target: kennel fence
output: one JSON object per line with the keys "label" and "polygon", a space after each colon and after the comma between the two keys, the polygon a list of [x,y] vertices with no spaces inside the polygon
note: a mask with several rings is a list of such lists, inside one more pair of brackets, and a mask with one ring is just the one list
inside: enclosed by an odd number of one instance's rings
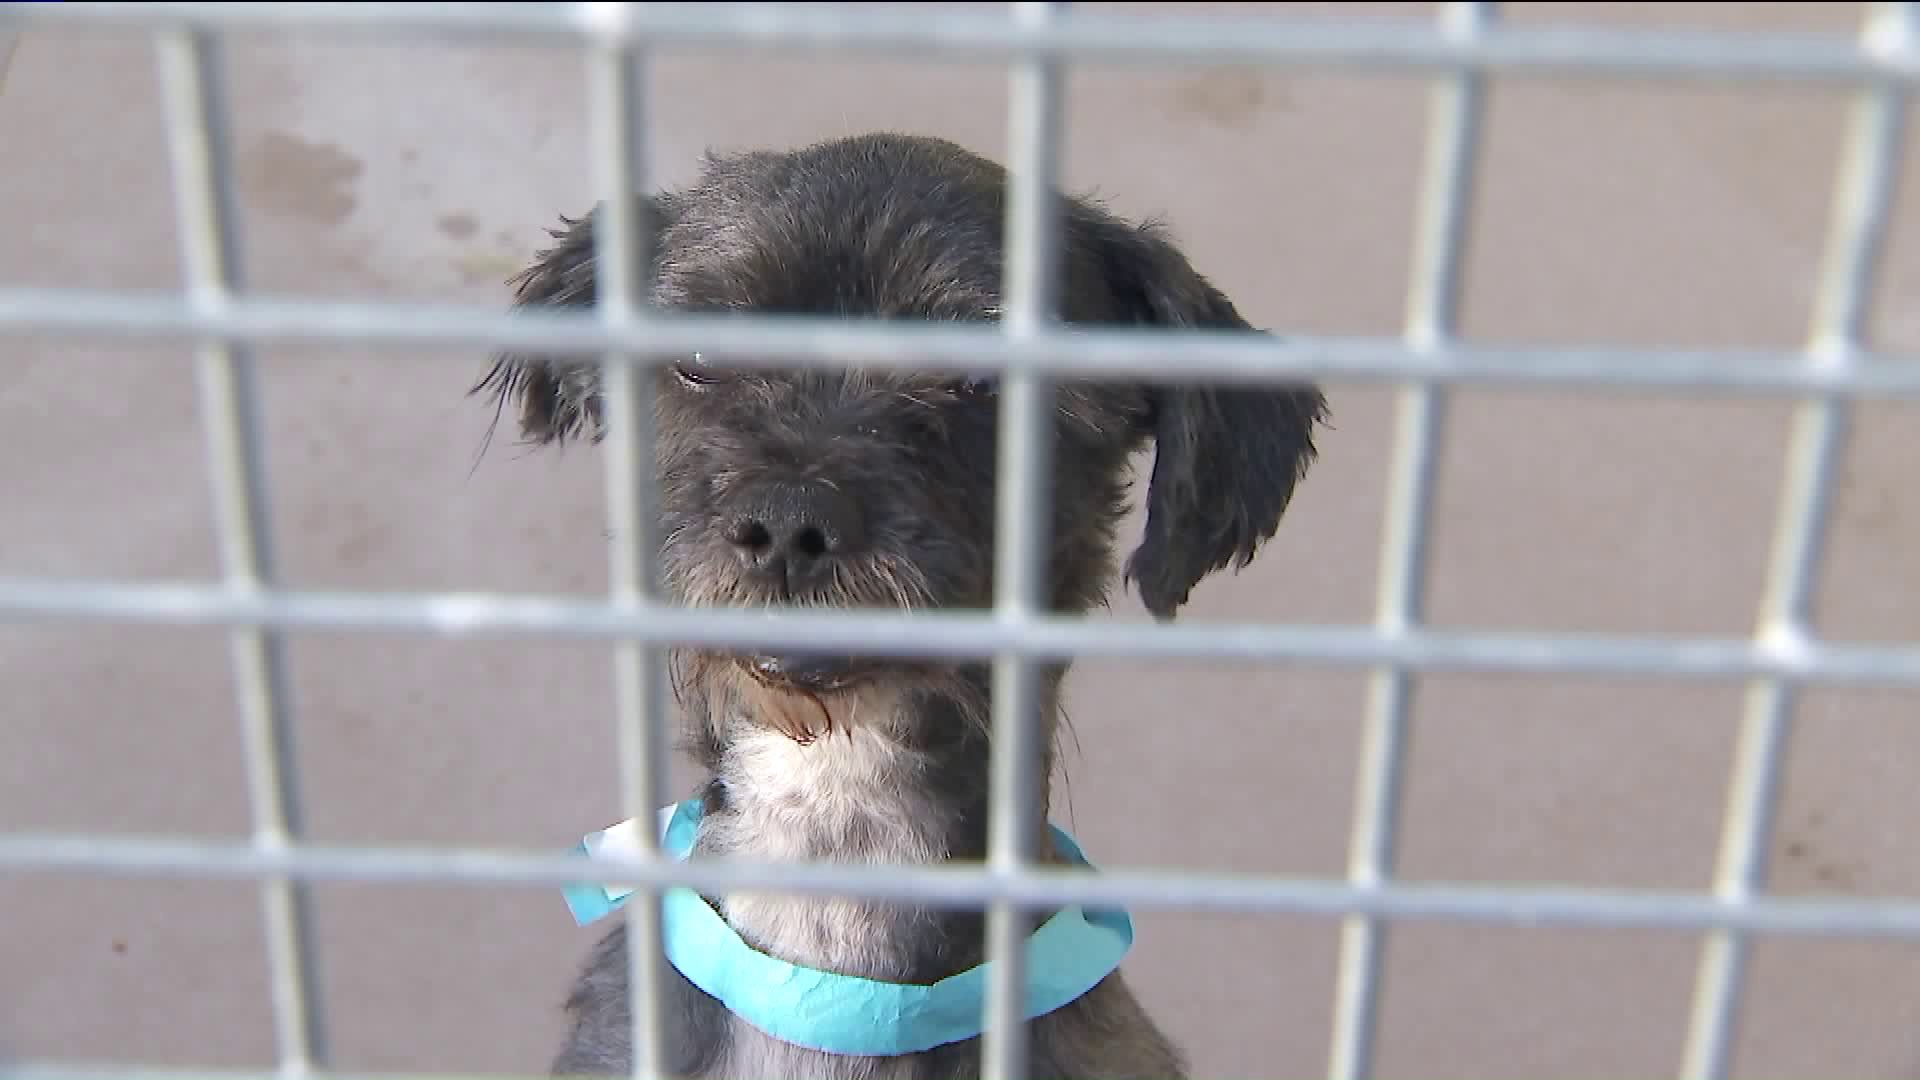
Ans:
{"label": "kennel fence", "polygon": [[[304,843],[278,632],[302,628],[438,634],[563,636],[615,641],[616,728],[628,814],[643,818],[661,801],[665,644],[876,649],[899,655],[994,656],[995,747],[989,865],[980,870],[670,864],[655,849],[599,872],[648,892],[671,886],[847,893],[988,906],[992,968],[985,1073],[1010,1080],[1023,1049],[1015,999],[1023,964],[1008,912],[1019,903],[1089,903],[1310,914],[1343,920],[1328,1075],[1338,1080],[1370,1075],[1383,935],[1396,919],[1680,929],[1704,935],[1681,1074],[1692,1079],[1724,1076],[1740,1004],[1747,940],[1758,933],[1920,938],[1920,901],[1789,900],[1765,895],[1765,856],[1796,688],[1812,684],[1920,686],[1920,645],[1870,646],[1818,639],[1808,625],[1834,478],[1854,398],[1920,398],[1920,362],[1869,350],[1863,333],[1903,149],[1905,95],[1920,75],[1916,4],[1874,4],[1857,43],[1803,36],[1501,27],[1490,3],[1447,3],[1432,26],[1283,18],[1188,21],[1070,13],[1060,4],[1012,4],[1012,13],[848,11],[803,4],[6,4],[0,26],[142,28],[156,40],[187,292],[180,296],[0,289],[0,330],[194,341],[225,580],[200,586],[94,581],[0,580],[0,613],[10,620],[117,620],[229,628],[254,815],[251,844],[197,843],[80,835],[0,833],[0,870],[249,879],[262,887],[282,1076],[325,1071],[327,1039],[315,989],[304,885],[316,881],[568,884],[587,876],[576,859],[499,851],[319,847]],[[1048,323],[1056,251],[1043,195],[1057,171],[1062,71],[1077,60],[1329,66],[1430,76],[1434,94],[1405,333],[1399,340],[1141,341],[1119,331],[1063,333]],[[1011,190],[1006,318],[998,328],[836,326],[796,318],[716,321],[648,312],[640,273],[648,238],[619,194],[647,184],[641,73],[651,51],[711,43],[993,58],[1009,65]],[[340,33],[541,39],[580,47],[589,77],[605,289],[593,315],[506,313],[247,296],[239,264],[220,52],[222,32],[258,26]],[[1843,151],[1808,345],[1801,352],[1489,348],[1455,338],[1459,267],[1471,228],[1482,99],[1489,78],[1569,76],[1840,83],[1859,94]],[[648,561],[648,400],[632,366],[695,347],[747,363],[982,365],[1003,375],[998,596],[992,615],[754,614],[673,610],[658,601]],[[603,604],[509,595],[362,594],[277,588],[248,346],[275,342],[561,348],[605,353],[609,435],[605,451],[613,589]],[[1799,400],[1757,628],[1750,641],[1439,632],[1421,626],[1430,495],[1450,387],[1493,384],[1596,385]],[[1166,380],[1173,369],[1236,382],[1303,375],[1401,385],[1373,625],[1094,625],[1038,611],[1049,379],[1078,374]],[[1071,655],[1293,661],[1372,671],[1347,877],[1343,881],[1120,870],[1092,878],[1031,867],[1034,807],[1016,795],[1030,781],[1034,660]],[[1428,671],[1500,671],[1749,680],[1711,893],[1415,885],[1396,881],[1393,866],[1411,676]],[[153,1070],[79,1069],[52,1063],[0,1066],[5,1080],[154,1076]],[[657,906],[634,902],[626,917],[643,942],[658,940]],[[652,996],[634,1014],[636,1046],[655,1047]],[[652,949],[637,949],[635,980],[650,985]],[[634,1074],[659,1075],[643,1054]]]}

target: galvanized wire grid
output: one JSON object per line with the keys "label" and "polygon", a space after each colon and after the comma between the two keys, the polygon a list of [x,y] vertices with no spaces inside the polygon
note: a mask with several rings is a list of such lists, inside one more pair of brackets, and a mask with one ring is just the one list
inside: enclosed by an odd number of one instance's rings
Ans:
{"label": "galvanized wire grid", "polygon": [[[1393,919],[1684,929],[1706,933],[1682,1075],[1723,1076],[1738,1014],[1747,937],[1759,933],[1920,938],[1920,904],[1766,897],[1764,854],[1796,688],[1811,683],[1920,686],[1920,646],[1873,647],[1817,640],[1807,622],[1832,488],[1853,398],[1920,398],[1920,362],[1871,352],[1861,341],[1903,145],[1905,92],[1920,77],[1913,4],[1876,4],[1858,44],[1802,36],[1503,28],[1487,3],[1448,3],[1434,26],[1287,19],[1178,21],[1073,15],[1052,4],[1016,4],[1011,18],[953,11],[844,13],[805,4],[10,4],[5,23],[152,29],[157,39],[187,290],[182,296],[0,289],[0,331],[159,337],[196,341],[224,572],[221,586],[0,580],[0,613],[11,619],[132,621],[229,627],[255,813],[249,844],[0,833],[0,871],[238,878],[261,883],[283,1077],[327,1068],[304,887],[315,879],[555,886],[582,878],[577,858],[503,851],[324,848],[304,844],[278,633],[293,629],[600,637],[616,642],[617,725],[627,812],[643,818],[662,798],[665,691],[660,652],[670,643],[993,657],[996,729],[990,857],[985,869],[669,864],[654,849],[603,871],[654,899],[662,886],[847,893],[989,908],[993,963],[984,1072],[1011,1080],[1025,1045],[1016,1024],[1021,967],[1010,911],[1024,904],[1086,903],[1315,914],[1344,919],[1329,1076],[1341,1080],[1370,1074],[1383,934]],[[1405,335],[1392,341],[1133,340],[1121,331],[1064,333],[1050,321],[1056,248],[1044,195],[1059,160],[1062,70],[1074,58],[1344,67],[1434,75],[1436,87]],[[746,43],[1006,59],[1012,75],[1008,314],[999,328],[834,325],[791,319],[719,323],[646,309],[647,236],[621,194],[646,186],[642,72],[649,48]],[[227,149],[219,33],[260,24],[323,31],[538,39],[583,47],[590,79],[596,176],[604,204],[601,304],[593,315],[507,313],[244,297]],[[1483,89],[1488,77],[1562,74],[1843,83],[1861,94],[1836,183],[1833,218],[1809,345],[1799,352],[1598,349],[1498,350],[1454,341],[1459,274],[1470,225]],[[634,365],[693,347],[748,363],[915,363],[1004,371],[999,591],[992,616],[859,614],[672,611],[657,596],[648,551],[652,510],[650,404]],[[248,348],[258,342],[590,349],[606,354],[612,593],[605,604],[493,595],[315,593],[276,588]],[[1444,633],[1420,626],[1429,506],[1448,388],[1499,383],[1661,388],[1696,394],[1788,395],[1801,399],[1758,627],[1750,641]],[[1094,374],[1160,379],[1200,368],[1231,382],[1302,375],[1403,383],[1373,626],[1097,625],[1042,614],[1037,587],[1046,526],[1045,430],[1051,378]],[[1439,669],[1751,680],[1712,894],[1415,885],[1394,880],[1392,861],[1413,675]],[[1072,654],[1290,661],[1372,668],[1349,873],[1345,881],[1115,870],[1096,877],[1030,866],[1033,662]],[[0,1067],[0,1080],[85,1075],[131,1080],[154,1070]],[[627,910],[636,941],[658,941],[658,904],[636,900]],[[635,1046],[657,1051],[655,996],[634,1013]],[[656,949],[634,950],[634,984],[653,985]],[[657,1054],[641,1053],[635,1076],[659,1076]]]}

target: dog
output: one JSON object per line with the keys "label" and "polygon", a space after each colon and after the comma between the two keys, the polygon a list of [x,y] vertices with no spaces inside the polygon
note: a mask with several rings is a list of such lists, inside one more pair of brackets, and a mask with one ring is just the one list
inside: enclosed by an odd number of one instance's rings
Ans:
{"label": "dog", "polygon": [[[661,580],[668,598],[690,606],[985,610],[993,603],[997,380],[897,370],[731,369],[695,354],[655,366]],[[677,649],[670,655],[686,750],[704,773],[696,855],[894,865],[982,860],[987,844],[990,678],[985,662],[915,663]],[[651,301],[674,311],[990,322],[1000,317],[1007,173],[995,163],[947,140],[879,132],[778,152],[709,153],[694,183],[635,199],[652,237]],[[1247,564],[1276,528],[1315,457],[1328,401],[1311,381],[1216,388],[1071,378],[1055,383],[1047,607],[1075,615],[1106,605],[1115,583],[1133,585],[1153,617],[1170,620],[1204,577]],[[926,985],[983,961],[982,914],[860,899],[750,894],[706,898],[751,948],[800,966],[891,983]],[[1154,223],[1128,223],[1089,199],[1057,193],[1062,221],[1058,319],[1073,325],[1256,332]],[[775,1040],[662,964],[667,1068],[676,1076],[749,1080],[956,1078],[978,1075],[978,1037],[898,1056],[846,1056]],[[1027,1076],[1046,1078],[1182,1077],[1186,1060],[1115,971],[1070,1004],[1029,1021]],[[502,351],[472,392],[491,397],[497,421],[511,406],[524,440],[536,446],[604,435],[597,357]],[[568,1029],[554,1075],[627,1075],[632,1061],[624,927],[602,938],[565,1000]],[[554,242],[511,282],[514,308],[586,307],[595,303],[595,208],[548,231]],[[1153,447],[1143,539],[1121,565],[1117,532],[1130,507],[1130,460]],[[1039,808],[1045,815],[1064,662],[1042,668]]]}

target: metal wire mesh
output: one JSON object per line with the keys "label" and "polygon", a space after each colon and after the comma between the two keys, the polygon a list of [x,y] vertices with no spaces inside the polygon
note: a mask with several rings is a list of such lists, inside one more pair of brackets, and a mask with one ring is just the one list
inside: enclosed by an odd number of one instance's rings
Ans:
{"label": "metal wire mesh", "polygon": [[[800,5],[10,4],[5,21],[68,27],[143,27],[156,33],[187,285],[181,297],[16,289],[0,291],[0,330],[194,340],[225,579],[212,585],[0,580],[0,614],[11,620],[104,620],[228,627],[255,814],[251,844],[172,842],[57,834],[0,833],[0,870],[248,879],[262,886],[282,1075],[324,1071],[327,1057],[303,887],[317,880],[564,885],[583,876],[576,859],[492,850],[339,849],[302,844],[295,758],[277,635],[288,630],[606,638],[616,642],[616,723],[628,813],[643,817],[662,795],[665,645],[856,648],[888,655],[993,657],[995,730],[990,857],[985,869],[671,864],[652,850],[601,871],[653,898],[663,886],[846,893],[989,908],[993,960],[985,1075],[1018,1075],[1019,906],[1067,902],[1311,914],[1344,918],[1329,1076],[1369,1075],[1385,925],[1403,919],[1683,929],[1707,933],[1682,1070],[1690,1078],[1725,1074],[1750,934],[1920,938],[1920,903],[1781,899],[1763,894],[1764,856],[1796,688],[1817,683],[1920,686],[1920,648],[1819,641],[1807,624],[1833,479],[1854,398],[1920,398],[1920,362],[1871,352],[1861,340],[1904,137],[1903,94],[1920,73],[1912,4],[1877,5],[1857,47],[1797,36],[1511,28],[1495,23],[1491,4],[1447,4],[1432,27],[1264,18],[1151,23],[1016,3],[1013,14],[845,12]],[[1195,334],[1172,365],[1163,338],[1142,344],[1117,331],[1063,334],[1050,320],[1056,250],[1047,195],[1062,143],[1061,76],[1073,60],[1344,66],[1437,78],[1405,334],[1397,340],[1255,342]],[[646,233],[621,194],[646,185],[646,109],[638,91],[648,51],[695,43],[994,57],[1010,64],[1012,87],[1008,306],[1000,328],[849,326],[792,319],[718,323],[645,310]],[[520,314],[245,297],[234,236],[219,34],[260,24],[322,32],[539,38],[581,45],[592,94],[603,288],[593,315]],[[1491,77],[1568,75],[1844,83],[1861,96],[1840,169],[1814,324],[1804,351],[1768,353],[1662,349],[1503,350],[1453,340],[1461,264],[1470,233],[1483,88]],[[635,366],[695,345],[746,363],[982,365],[1004,373],[998,594],[993,615],[872,615],[677,611],[664,606],[653,581],[650,405]],[[525,596],[320,593],[275,588],[247,348],[267,341],[590,349],[606,354],[611,593],[604,604]],[[1420,626],[1428,521],[1447,390],[1485,384],[1621,387],[1801,398],[1757,631],[1748,641],[1440,632]],[[1046,538],[1045,431],[1051,378],[1098,374],[1163,380],[1201,369],[1224,381],[1311,375],[1402,383],[1375,620],[1370,627],[1092,625],[1042,614],[1037,590]],[[1711,894],[1415,885],[1394,881],[1393,853],[1413,675],[1437,669],[1753,680],[1728,797],[1716,886]],[[1075,655],[1293,661],[1373,670],[1346,880],[1115,871],[1092,878],[1032,867],[1035,662]],[[635,1046],[658,1050],[656,994],[634,1012]],[[627,917],[643,947],[659,940],[657,906],[634,902]],[[653,986],[656,948],[633,949],[635,986]],[[71,1076],[51,1065],[0,1068],[3,1077]],[[636,1057],[635,1075],[659,1076],[657,1052]],[[168,1073],[119,1069],[124,1080]]]}

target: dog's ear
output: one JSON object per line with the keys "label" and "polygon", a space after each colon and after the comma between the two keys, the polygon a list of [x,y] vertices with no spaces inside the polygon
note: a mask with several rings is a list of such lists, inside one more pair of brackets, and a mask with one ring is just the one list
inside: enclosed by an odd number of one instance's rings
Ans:
{"label": "dog's ear", "polygon": [[[522,438],[537,445],[559,443],[584,433],[596,442],[603,434],[601,408],[601,364],[597,358],[508,351],[496,354],[489,372],[469,393],[488,393],[499,413],[510,404],[517,411]],[[561,227],[547,230],[553,245],[536,253],[531,264],[506,283],[515,290],[513,308],[591,308],[597,304],[595,229],[600,209],[597,205],[579,220],[561,216]],[[663,200],[642,197],[638,202],[643,226],[654,236],[667,223]]]}
{"label": "dog's ear", "polygon": [[[1237,569],[1249,564],[1259,546],[1274,535],[1298,485],[1316,458],[1315,429],[1327,416],[1327,401],[1317,385],[1272,383],[1211,386],[1156,383],[1147,388],[1149,432],[1155,443],[1143,542],[1126,562],[1125,579],[1135,583],[1148,610],[1159,619],[1171,618],[1203,578],[1232,564]],[[1195,270],[1186,257],[1152,227],[1106,222],[1095,229],[1097,251],[1109,284],[1135,325],[1174,332],[1196,329],[1258,332],[1241,317],[1228,297]]]}

